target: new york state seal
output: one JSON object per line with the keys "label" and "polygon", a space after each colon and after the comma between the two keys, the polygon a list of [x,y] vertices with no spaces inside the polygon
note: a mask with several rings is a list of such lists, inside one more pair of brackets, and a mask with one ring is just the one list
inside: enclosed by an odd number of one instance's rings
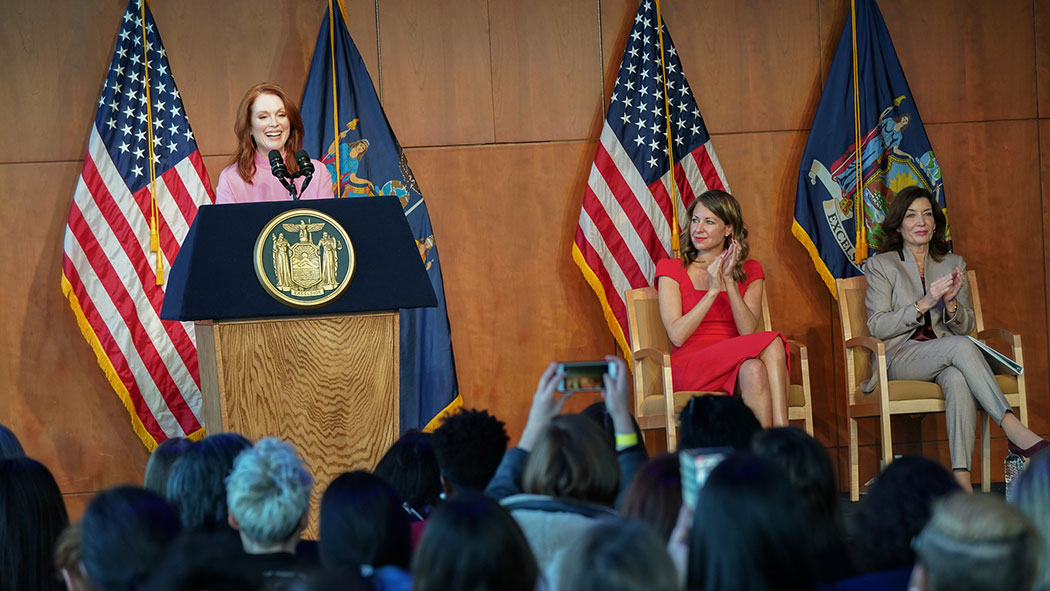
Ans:
{"label": "new york state seal", "polygon": [[283,213],[270,220],[257,237],[254,250],[254,265],[257,277],[268,294],[286,305],[301,308],[311,308],[324,306],[339,297],[350,283],[356,266],[353,246],[347,233],[335,219],[319,211],[310,209],[295,209]]}

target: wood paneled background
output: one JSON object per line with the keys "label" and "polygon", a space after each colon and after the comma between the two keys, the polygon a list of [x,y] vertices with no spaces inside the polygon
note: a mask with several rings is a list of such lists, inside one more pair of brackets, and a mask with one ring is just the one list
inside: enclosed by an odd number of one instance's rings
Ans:
{"label": "wood paneled background", "polygon": [[[505,420],[514,440],[521,431],[537,376],[550,360],[594,358],[616,350],[595,299],[570,259],[570,245],[607,98],[637,6],[634,0],[459,0],[348,0],[351,30],[427,198],[442,258],[460,387],[467,405],[489,409]],[[0,224],[9,234],[0,255],[0,344],[0,421],[16,430],[27,450],[52,468],[75,516],[91,493],[119,482],[139,482],[147,456],[75,324],[58,285],[64,224],[125,1],[7,0],[0,28],[0,125],[6,140],[0,144]],[[1044,0],[879,1],[943,170],[956,247],[981,275],[988,324],[1018,330],[1024,338],[1033,428],[1049,434],[1047,261],[1050,250],[1043,228],[1050,219],[1050,4]],[[745,207],[755,254],[767,269],[774,324],[810,345],[817,436],[844,468],[846,442],[839,328],[833,301],[790,231],[797,171],[827,69],[848,9],[847,0],[663,0],[664,14],[731,185]],[[322,0],[152,0],[154,12],[186,110],[214,183],[234,144],[231,118],[244,90],[258,81],[273,80],[300,95],[326,2]],[[943,419],[901,419],[893,428],[901,449],[948,461]],[[875,424],[870,421],[861,433],[865,474],[875,472]],[[994,443],[998,459],[1006,450],[1001,435]]]}

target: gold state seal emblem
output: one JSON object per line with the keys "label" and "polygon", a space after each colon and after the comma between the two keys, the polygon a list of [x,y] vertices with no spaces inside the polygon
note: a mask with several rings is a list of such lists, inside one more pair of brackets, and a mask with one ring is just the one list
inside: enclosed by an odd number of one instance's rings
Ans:
{"label": "gold state seal emblem", "polygon": [[350,283],[355,267],[355,258],[352,244],[346,232],[336,220],[321,212],[310,209],[296,209],[282,213],[268,222],[257,238],[254,251],[254,264],[257,277],[267,293],[286,305],[303,308],[320,307],[339,297]]}

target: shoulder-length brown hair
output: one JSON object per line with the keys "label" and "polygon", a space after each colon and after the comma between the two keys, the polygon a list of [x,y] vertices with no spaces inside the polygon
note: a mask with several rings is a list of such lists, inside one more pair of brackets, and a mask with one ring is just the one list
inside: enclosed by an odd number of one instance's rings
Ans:
{"label": "shoulder-length brown hair", "polygon": [[282,100],[290,126],[288,139],[286,143],[283,156],[289,173],[294,174],[299,169],[294,157],[295,153],[302,148],[302,141],[304,133],[304,126],[297,105],[280,86],[274,83],[264,82],[251,87],[246,93],[237,110],[234,126],[234,130],[238,143],[237,149],[230,162],[237,165],[239,176],[251,185],[256,169],[255,159],[256,145],[252,135],[252,108],[256,99],[263,94],[271,94]]}
{"label": "shoulder-length brown hair", "polygon": [[598,504],[611,507],[619,491],[620,471],[616,455],[596,421],[583,415],[573,414],[554,417],[530,453],[525,465],[522,477],[523,492]]}
{"label": "shoulder-length brown hair", "polygon": [[894,198],[882,223],[882,227],[886,237],[882,245],[879,249],[879,253],[892,252],[901,250],[904,245],[903,238],[899,230],[908,209],[915,200],[925,198],[930,202],[935,223],[935,227],[928,251],[931,257],[939,263],[949,251],[946,237],[947,229],[947,219],[929,190],[920,186],[911,186],[901,190]]}
{"label": "shoulder-length brown hair", "polygon": [[743,262],[747,259],[750,249],[747,240],[748,232],[742,217],[742,212],[738,201],[730,193],[720,190],[710,190],[703,193],[692,202],[687,210],[687,222],[682,231],[680,239],[681,251],[681,258],[683,266],[687,266],[696,260],[699,253],[692,241],[690,234],[691,219],[697,206],[701,204],[709,210],[723,222],[732,227],[732,233],[724,238],[723,249],[728,248],[732,240],[736,239],[738,246],[737,261],[732,273],[733,279],[739,283],[746,281],[747,276],[743,269]]}

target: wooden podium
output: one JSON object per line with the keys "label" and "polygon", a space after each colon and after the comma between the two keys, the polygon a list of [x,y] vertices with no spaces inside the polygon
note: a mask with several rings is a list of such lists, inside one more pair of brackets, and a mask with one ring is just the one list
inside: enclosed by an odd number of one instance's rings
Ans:
{"label": "wooden podium", "polygon": [[[436,305],[436,298],[397,198],[365,198],[211,206],[201,207],[171,271],[161,318],[194,322],[203,401],[203,421],[207,432],[236,431],[253,440],[272,435],[293,443],[306,461],[315,479],[310,533],[316,533],[319,497],[330,481],[343,472],[358,469],[371,470],[399,435],[399,309]],[[293,308],[268,295],[256,277],[253,262],[255,240],[270,220],[285,211],[303,207],[317,210],[339,221],[352,240],[357,267],[352,280],[342,296],[323,307],[312,309]]]}

